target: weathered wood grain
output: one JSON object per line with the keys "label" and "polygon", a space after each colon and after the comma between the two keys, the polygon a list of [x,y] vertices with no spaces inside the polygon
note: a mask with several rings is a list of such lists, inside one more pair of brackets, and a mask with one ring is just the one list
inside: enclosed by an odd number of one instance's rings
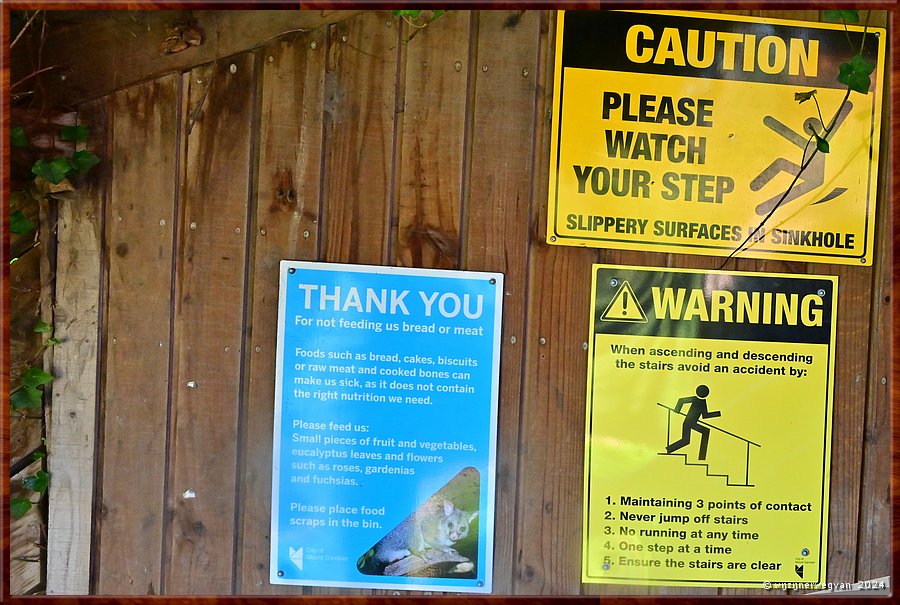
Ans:
{"label": "weathered wood grain", "polygon": [[838,275],[838,303],[836,312],[837,332],[835,353],[831,457],[831,475],[828,529],[828,554],[827,573],[830,578],[854,578],[855,574],[858,533],[862,448],[865,418],[867,377],[868,372],[872,267],[829,266],[810,264],[808,273],[813,274]]}
{"label": "weathered wood grain", "polygon": [[106,215],[106,246],[104,252],[108,262],[108,292],[103,340],[102,447],[100,457],[100,517],[95,541],[99,549],[96,591],[101,594],[155,594],[159,593],[163,519],[169,379],[172,261],[172,250],[175,216],[180,77],[169,76],[115,93],[112,111],[111,188]]}
{"label": "weathered wood grain", "polygon": [[[879,182],[876,215],[876,228],[870,314],[869,357],[866,399],[866,413],[864,429],[859,512],[859,540],[856,546],[856,581],[880,578],[892,573],[889,556],[892,546],[891,449],[891,384],[896,385],[896,376],[891,377],[892,338],[891,317],[897,305],[891,298],[893,259],[896,233],[896,224],[892,229],[891,216],[897,217],[897,206],[891,198],[890,180],[897,182],[897,164],[891,162],[891,144],[896,150],[896,141],[892,145],[889,128],[891,115],[898,115],[899,104],[894,90],[893,105],[885,101],[882,116],[882,149],[879,164]],[[884,16],[873,15],[876,24],[883,26]]]}
{"label": "weathered wood grain", "polygon": [[[100,375],[105,382],[100,467],[102,505],[113,493],[120,504],[144,496],[134,511],[98,506],[95,570],[98,591],[144,593],[151,587],[169,594],[352,595],[371,591],[272,586],[268,584],[273,386],[278,259],[286,258],[499,271],[506,273],[499,424],[494,593],[533,595],[706,595],[705,589],[581,584],[586,339],[592,262],[716,269],[722,258],[552,246],[542,241],[545,219],[554,43],[551,11],[451,11],[409,41],[390,11],[362,13],[334,25],[290,34],[261,51],[258,84],[251,56],[227,59],[185,74],[183,88],[184,164],[163,178],[136,177],[135,154],[149,154],[160,143],[140,129],[140,115],[166,115],[162,102],[148,91],[157,84],[132,85],[116,97],[114,139],[121,148],[109,152],[111,170],[133,175],[114,187],[106,217],[83,206],[62,208],[61,262],[74,246],[80,261],[60,263],[61,292],[71,292],[87,258],[109,260],[109,288]],[[830,580],[868,579],[890,574],[890,412],[888,364],[891,235],[885,191],[881,198],[880,256],[872,269],[736,258],[725,268],[747,271],[840,274],[832,484]],[[165,263],[150,262],[163,229],[176,228],[173,338],[159,340],[174,354],[170,377],[158,369],[162,355],[137,348],[163,319],[157,309],[139,316],[146,323],[119,335],[138,308],[166,306],[161,299],[146,303],[149,282],[158,285]],[[129,426],[140,417],[151,427],[159,412],[140,409],[142,400],[161,405],[156,390],[167,383],[172,395],[169,450],[160,451],[161,433]],[[181,212],[164,226],[153,223],[151,193],[181,181]],[[144,490],[119,462],[136,443],[142,443],[140,481],[146,481],[166,459],[168,477]],[[228,32],[216,25],[218,48],[257,42],[259,29]],[[72,210],[83,212],[81,226],[93,231],[94,248],[72,245]],[[774,12],[764,16],[819,20],[820,11]],[[99,276],[92,289],[78,290],[78,305],[100,300]],[[116,61],[121,85],[130,77],[131,50]],[[69,328],[72,294],[62,300],[60,326]],[[168,72],[165,61],[186,60],[199,47],[169,58],[151,57]],[[722,589],[722,596],[774,594],[757,590]],[[144,376],[120,350],[134,345]],[[141,200],[117,224],[119,202]],[[76,338],[65,364],[91,346]],[[129,112],[122,102],[147,103],[144,112]],[[106,230],[105,249],[97,244],[102,224]],[[65,434],[70,417],[54,418]],[[71,489],[63,474],[61,494]]]}
{"label": "weathered wood grain", "polygon": [[[395,192],[396,132],[395,117],[398,100],[396,94],[401,39],[397,20],[388,10],[364,13],[331,26],[328,33],[324,97],[325,149],[324,163],[321,241],[318,258],[325,261],[370,264],[387,264],[394,238],[391,226]],[[311,588],[308,592],[318,595],[351,594],[371,594],[370,590],[352,589]]]}
{"label": "weathered wood grain", "polygon": [[[51,439],[48,445],[48,467],[52,477],[48,522],[47,594],[86,594],[89,590],[89,573],[92,555],[91,535],[93,514],[95,426],[98,389],[98,334],[101,306],[104,300],[102,254],[103,209],[107,195],[108,177],[99,165],[75,196],[60,203],[58,231],[58,268],[55,321],[55,335],[66,343],[55,352],[52,374],[56,377],[53,387],[51,426]],[[86,104],[79,109],[79,121],[87,125],[91,133],[87,146],[100,156],[107,157],[107,126],[110,98],[103,98]]]}
{"label": "weathered wood grain", "polygon": [[[467,105],[470,11],[452,11],[445,14],[436,26],[417,29],[396,16],[386,16],[385,27],[398,28],[401,39],[397,78],[395,145],[392,161],[390,222],[385,235],[387,239],[386,263],[396,266],[454,269],[460,267],[460,220]],[[397,594],[392,590],[373,590],[374,595]],[[407,595],[427,594],[419,591],[403,591]],[[399,560],[395,567],[410,567]],[[408,568],[401,576],[416,570]]]}
{"label": "weathered wood grain", "polygon": [[[43,545],[43,518],[40,506],[34,505],[25,515],[17,519],[10,519],[9,528],[10,549],[8,595],[18,595],[25,594],[39,587],[41,582],[41,561],[44,557],[42,549]],[[34,474],[42,468],[42,463],[37,460],[10,479],[9,499],[25,498],[35,503],[39,501],[40,495],[32,490],[24,488],[21,481],[26,477]]]}
{"label": "weathered wood grain", "polygon": [[[473,37],[474,48],[469,62],[464,63],[472,75],[472,127],[463,223],[464,240],[462,267],[471,270],[498,271],[504,273],[503,319],[498,423],[494,558],[494,594],[510,594],[513,590],[516,537],[517,475],[523,370],[522,363],[525,340],[525,311],[528,305],[527,260],[532,242],[532,206],[540,207],[545,188],[543,143],[549,144],[543,113],[549,101],[548,90],[541,86],[547,59],[546,33],[549,15],[536,11],[481,11],[476,16],[477,36]],[[503,141],[504,153],[497,153],[497,141]],[[509,51],[496,52],[498,45]]]}
{"label": "weathered wood grain", "polygon": [[[590,265],[597,255],[594,250],[547,245],[534,229],[528,261],[528,280],[518,453],[516,511],[516,529],[512,584],[514,594],[545,595],[576,595],[581,593],[581,550],[583,501],[586,351],[584,344],[588,329],[590,290]],[[546,221],[546,188],[541,187],[542,197],[532,204],[530,224],[537,226]],[[542,82],[552,90],[553,70],[548,68]],[[549,156],[549,140],[542,141],[542,152]]]}
{"label": "weathered wood grain", "polygon": [[538,246],[532,249],[529,273],[529,309],[526,332],[521,435],[519,443],[517,533],[515,560],[514,590],[516,594],[577,595],[581,589],[581,558],[584,433],[585,427],[585,378],[587,370],[587,353],[583,346],[589,325],[590,269],[595,253],[591,249]]}
{"label": "weathered wood grain", "polygon": [[238,437],[244,321],[245,270],[251,166],[254,131],[256,55],[245,54],[187,73],[184,85],[190,102],[183,118],[186,131],[185,174],[177,239],[173,371],[171,382],[172,405],[167,513],[170,517],[164,550],[164,585],[167,594],[223,594],[232,591]]}
{"label": "weathered wood grain", "polygon": [[[103,11],[62,10],[49,12],[49,22],[41,48],[41,67],[56,67],[35,77],[43,83],[35,88],[45,106],[65,106],[100,96],[161,75],[180,72],[270,43],[280,36],[289,36],[343,20],[359,12],[355,10],[253,10],[233,11],[211,10],[124,10]],[[192,18],[203,35],[200,46],[189,46],[181,52],[161,55],[160,46],[178,23],[187,24]],[[36,70],[37,40],[23,39],[23,44],[32,44],[34,51],[29,57],[16,56],[12,66],[12,81],[16,82]],[[72,51],[72,39],[89,42],[78,44],[78,52]],[[42,30],[36,27],[34,37]]]}
{"label": "weathered wood grain", "polygon": [[280,44],[263,55],[260,134],[256,211],[252,232],[255,242],[251,271],[252,291],[249,314],[251,330],[245,337],[245,355],[248,359],[245,402],[241,424],[243,428],[243,448],[240,475],[239,546],[235,573],[237,594],[297,595],[303,593],[303,587],[271,585],[269,581],[272,471],[272,440],[274,416],[274,387],[280,259],[315,260],[320,229],[319,212],[322,148],[322,106],[325,68],[325,28],[320,28],[293,41]]}
{"label": "weathered wood grain", "polygon": [[400,40],[396,24],[388,28],[387,22],[392,20],[389,12],[366,12],[332,26],[329,35],[324,107],[326,132],[323,222],[325,230],[320,258],[325,261],[371,264],[381,264],[387,260],[390,237],[391,200],[393,193],[395,91]]}
{"label": "weathered wood grain", "polygon": [[402,117],[397,194],[397,245],[393,252],[393,264],[411,267],[460,268],[460,215],[464,151],[466,140],[467,83],[470,65],[469,40],[471,13],[467,11],[449,11],[437,22],[423,29],[404,32],[406,37],[416,34],[401,46],[405,51],[405,71],[402,89],[402,99],[398,99]]}

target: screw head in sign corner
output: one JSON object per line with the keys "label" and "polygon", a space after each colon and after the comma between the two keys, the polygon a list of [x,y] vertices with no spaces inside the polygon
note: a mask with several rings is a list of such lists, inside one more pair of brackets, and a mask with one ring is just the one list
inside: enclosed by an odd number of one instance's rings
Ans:
{"label": "screw head in sign corner", "polygon": [[818,289],[817,293],[819,297],[823,297],[826,295],[826,291],[823,289]]}
{"label": "screw head in sign corner", "polygon": [[283,577],[285,574],[285,572],[281,570],[280,569],[277,573],[277,574],[279,577]]}
{"label": "screw head in sign corner", "polygon": [[496,279],[494,278],[490,278],[489,283],[493,285],[494,284],[496,284]]}
{"label": "screw head in sign corner", "polygon": [[289,268],[288,271],[289,274],[294,274],[296,271],[296,269],[294,268]]}
{"label": "screw head in sign corner", "polygon": [[549,238],[551,242],[555,242],[557,238],[555,237],[557,236],[550,236],[550,238]]}
{"label": "screw head in sign corner", "polygon": [[804,548],[801,550],[801,554],[804,556],[808,556],[810,552],[808,548]]}
{"label": "screw head in sign corner", "polygon": [[610,286],[615,287],[619,284],[619,282],[617,278],[612,278],[610,281]]}
{"label": "screw head in sign corner", "polygon": [[602,568],[606,571],[608,571],[610,568],[611,567],[609,563],[604,563],[602,566]]}

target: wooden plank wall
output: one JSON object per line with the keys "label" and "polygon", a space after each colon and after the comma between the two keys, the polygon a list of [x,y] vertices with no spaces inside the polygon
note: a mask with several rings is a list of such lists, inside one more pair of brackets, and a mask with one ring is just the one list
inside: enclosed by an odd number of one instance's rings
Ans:
{"label": "wooden plank wall", "polygon": [[[99,293],[98,412],[90,591],[103,594],[354,594],[369,592],[270,586],[268,573],[271,448],[278,260],[290,259],[495,271],[506,273],[498,460],[495,583],[497,594],[715,594],[716,590],[581,585],[580,572],[586,349],[591,262],[715,269],[721,259],[551,246],[544,243],[555,17],[550,11],[452,11],[423,30],[412,29],[388,11],[366,11],[185,72],[130,86],[83,108],[107,108],[109,161],[103,208],[92,216],[102,267],[92,278]],[[840,274],[829,578],[841,582],[890,574],[888,385],[890,230],[886,186],[879,201],[881,254],[873,267],[846,267],[738,259],[736,269],[775,272]],[[60,300],[67,296],[69,264],[60,263]],[[69,253],[61,236],[60,258]]]}
{"label": "wooden plank wall", "polygon": [[[92,551],[91,530],[95,460],[95,428],[100,379],[98,351],[101,310],[103,306],[104,259],[102,214],[107,195],[108,173],[100,168],[75,195],[59,204],[58,232],[57,283],[53,322],[56,336],[66,344],[55,351],[53,365],[54,383],[47,450],[53,490],[49,503],[48,524],[47,594],[85,594],[89,589],[89,569]],[[97,155],[108,158],[107,135],[110,127],[106,98],[85,103],[79,110],[79,122],[88,125],[90,134],[88,142]]]}

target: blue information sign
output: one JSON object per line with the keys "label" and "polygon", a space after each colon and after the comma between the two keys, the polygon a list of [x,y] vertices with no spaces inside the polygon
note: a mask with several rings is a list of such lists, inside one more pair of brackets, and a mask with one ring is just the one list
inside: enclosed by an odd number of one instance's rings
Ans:
{"label": "blue information sign", "polygon": [[494,489],[500,336],[503,274],[281,261],[275,400],[270,582],[277,584],[405,589],[490,593],[494,526]]}

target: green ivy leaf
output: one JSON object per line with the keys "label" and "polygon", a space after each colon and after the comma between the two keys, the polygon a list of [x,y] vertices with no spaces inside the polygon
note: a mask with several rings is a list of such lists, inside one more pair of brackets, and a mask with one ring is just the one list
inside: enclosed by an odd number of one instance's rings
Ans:
{"label": "green ivy leaf", "polygon": [[27,218],[21,210],[15,210],[10,215],[10,231],[13,233],[23,235],[29,233],[37,227],[34,222]]}
{"label": "green ivy leaf", "polygon": [[88,136],[88,130],[86,126],[82,125],[78,125],[74,126],[65,126],[62,128],[61,135],[62,141],[83,142],[87,140]]}
{"label": "green ivy leaf", "polygon": [[101,161],[99,157],[86,150],[82,150],[74,153],[71,159],[71,165],[74,171],[78,173],[83,173],[90,169]]}
{"label": "green ivy leaf", "polygon": [[52,331],[52,326],[47,322],[40,318],[35,324],[33,331],[40,333],[48,333]]}
{"label": "green ivy leaf", "polygon": [[418,17],[422,10],[393,10],[393,14],[404,17],[404,16],[414,20]]}
{"label": "green ivy leaf", "polygon": [[26,476],[22,481],[22,485],[26,488],[37,492],[41,492],[45,491],[49,483],[49,474],[42,470],[39,470],[33,475]]}
{"label": "green ivy leaf", "polygon": [[11,501],[11,516],[16,519],[23,517],[32,508],[32,502],[26,498],[13,498]]}
{"label": "green ivy leaf", "polygon": [[818,150],[823,153],[829,153],[830,149],[828,141],[823,138],[817,134],[814,134],[816,141],[816,145]]}
{"label": "green ivy leaf", "polygon": [[875,65],[861,55],[857,54],[848,63],[840,64],[839,71],[838,81],[843,84],[847,85],[849,89],[863,94],[867,94],[871,84],[870,79],[870,75],[874,69]]}
{"label": "green ivy leaf", "polygon": [[53,380],[53,376],[47,372],[35,367],[29,367],[22,373],[21,380],[22,384],[27,387],[35,387],[49,383]]}
{"label": "green ivy leaf", "polygon": [[431,20],[432,21],[436,20],[437,19],[443,15],[447,13],[447,10],[433,10],[432,12],[433,14]]}
{"label": "green ivy leaf", "polygon": [[851,58],[850,63],[854,70],[866,75],[870,74],[874,71],[875,65],[860,54],[856,54]]}
{"label": "green ivy leaf", "polygon": [[53,346],[61,343],[61,340],[57,338],[53,337],[52,337],[47,340],[48,347],[49,346]]}
{"label": "green ivy leaf", "polygon": [[31,169],[32,173],[46,180],[55,185],[60,183],[65,179],[66,175],[72,168],[69,160],[64,157],[58,157],[48,162],[45,160],[37,160]]}
{"label": "green ivy leaf", "polygon": [[23,127],[15,127],[11,129],[10,134],[12,147],[28,147],[29,143],[27,138]]}
{"label": "green ivy leaf", "polygon": [[805,92],[798,92],[794,93],[794,100],[801,104],[806,101],[810,100],[815,96],[817,91],[815,89]]}
{"label": "green ivy leaf", "polygon": [[834,22],[841,21],[849,23],[859,23],[859,10],[825,10],[823,15],[825,20]]}
{"label": "green ivy leaf", "polygon": [[42,399],[42,391],[35,387],[25,386],[13,392],[10,396],[11,405],[13,410],[18,411],[23,409],[36,408],[40,408]]}
{"label": "green ivy leaf", "polygon": [[39,460],[45,458],[47,455],[45,451],[40,449],[33,452],[32,453],[30,457],[34,460]]}

